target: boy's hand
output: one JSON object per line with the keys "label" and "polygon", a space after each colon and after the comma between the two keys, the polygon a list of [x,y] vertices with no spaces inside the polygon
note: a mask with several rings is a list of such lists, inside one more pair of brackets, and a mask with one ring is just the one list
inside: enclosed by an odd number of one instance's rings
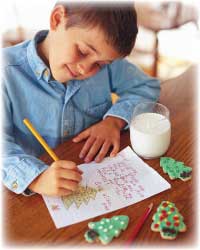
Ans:
{"label": "boy's hand", "polygon": [[48,169],[47,169],[42,173],[29,185],[29,189],[37,193],[45,195],[55,196],[59,196],[68,195],[70,194],[77,189],[78,185],[82,178],[81,176],[82,172],[82,171],[78,169],[75,163],[70,161],[59,160],[52,163]]}
{"label": "boy's hand", "polygon": [[73,139],[73,142],[79,142],[85,139],[87,139],[87,140],[82,149],[79,155],[80,158],[84,158],[85,162],[91,162],[96,155],[95,161],[98,162],[102,161],[111,146],[113,146],[113,150],[110,154],[111,157],[115,156],[118,152],[120,147],[120,130],[125,126],[126,122],[123,120],[119,118],[109,116],[104,120],[94,125],[80,133],[80,134]]}

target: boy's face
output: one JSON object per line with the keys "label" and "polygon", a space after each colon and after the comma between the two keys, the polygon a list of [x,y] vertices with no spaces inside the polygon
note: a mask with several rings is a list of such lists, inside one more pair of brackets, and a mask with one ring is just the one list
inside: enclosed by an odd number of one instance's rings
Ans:
{"label": "boy's face", "polygon": [[120,56],[112,46],[108,44],[106,40],[103,32],[100,28],[96,27],[93,28],[71,27],[66,30],[65,25],[67,20],[62,18],[56,23],[56,27],[51,28],[49,34],[48,57],[47,59],[54,79],[58,81],[63,83],[72,79],[82,80],[92,76],[96,74],[105,64],[109,64],[114,60],[120,57]]}

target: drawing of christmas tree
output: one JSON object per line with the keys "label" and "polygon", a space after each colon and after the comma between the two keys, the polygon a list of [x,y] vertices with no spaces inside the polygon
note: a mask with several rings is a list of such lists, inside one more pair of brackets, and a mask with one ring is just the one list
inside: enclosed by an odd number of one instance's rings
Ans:
{"label": "drawing of christmas tree", "polygon": [[79,186],[77,190],[72,193],[71,195],[61,197],[64,204],[65,208],[69,209],[70,205],[71,206],[74,202],[76,206],[79,210],[79,207],[83,204],[87,205],[88,204],[90,199],[95,199],[97,192],[101,191],[99,190],[101,189],[95,189],[95,188]]}

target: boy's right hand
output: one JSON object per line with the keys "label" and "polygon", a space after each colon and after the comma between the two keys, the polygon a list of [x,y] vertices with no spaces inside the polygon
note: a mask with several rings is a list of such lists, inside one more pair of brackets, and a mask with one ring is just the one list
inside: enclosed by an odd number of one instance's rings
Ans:
{"label": "boy's right hand", "polygon": [[70,194],[78,188],[78,185],[82,178],[82,171],[78,169],[75,163],[70,161],[59,160],[54,162],[53,162],[48,169],[47,169],[42,173],[30,184],[28,188],[32,191],[43,195],[54,196],[59,196],[68,195]]}

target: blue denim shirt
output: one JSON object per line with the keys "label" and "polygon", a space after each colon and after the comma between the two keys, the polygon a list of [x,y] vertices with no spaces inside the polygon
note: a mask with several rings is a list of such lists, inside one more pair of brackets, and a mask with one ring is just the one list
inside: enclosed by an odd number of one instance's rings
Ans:
{"label": "blue denim shirt", "polygon": [[[65,85],[56,81],[52,78],[50,70],[45,64],[39,56],[37,52],[37,43],[46,37],[48,31],[40,31],[32,40],[24,42],[15,46],[3,49],[3,81],[2,79],[3,107],[4,112],[3,119],[3,181],[5,186],[9,189],[18,194],[23,192],[32,181],[49,166],[37,158],[45,151],[24,124],[23,119],[28,118],[46,141],[52,149],[64,141],[76,135],[86,128],[108,116],[114,116],[123,119],[129,124],[131,119],[132,112],[136,104],[143,101],[157,101],[160,91],[160,84],[158,80],[149,77],[136,67],[125,60],[117,60],[111,64],[104,67],[93,77],[83,80],[71,80]],[[120,96],[119,100],[113,105],[111,99],[111,92],[114,92]]]}

